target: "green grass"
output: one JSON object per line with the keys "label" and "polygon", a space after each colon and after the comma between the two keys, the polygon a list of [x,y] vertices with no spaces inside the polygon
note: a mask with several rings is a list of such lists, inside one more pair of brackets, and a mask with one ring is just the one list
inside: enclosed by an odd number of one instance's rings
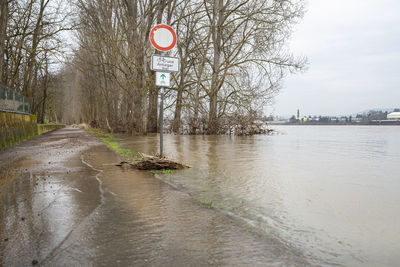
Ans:
{"label": "green grass", "polygon": [[129,158],[133,160],[137,159],[142,157],[140,155],[135,153],[128,149],[124,148],[121,147],[122,144],[117,141],[119,140],[110,134],[103,131],[99,129],[89,128],[86,129],[86,132],[90,134],[97,137],[99,141],[105,143],[108,147],[116,152],[121,156],[125,158]]}
{"label": "green grass", "polygon": [[85,131],[91,135],[98,137],[104,137],[115,140],[115,138],[110,134],[103,131],[99,129],[91,128],[86,128]]}
{"label": "green grass", "polygon": [[[100,141],[104,143],[111,149],[118,153],[121,156],[125,158],[129,158],[133,164],[137,163],[137,160],[143,158],[140,154],[132,152],[131,150],[124,148],[121,147],[122,144],[117,141],[120,140],[116,138],[110,134],[105,132],[100,129],[90,128],[84,128],[84,129],[87,133],[96,137]],[[149,172],[155,175],[156,174],[173,174],[175,170],[169,169],[165,169],[167,170],[153,170]]]}
{"label": "green grass", "polygon": [[173,174],[174,172],[175,171],[171,169],[167,169],[165,170],[154,170],[150,171],[151,173],[156,174]]}
{"label": "green grass", "polygon": [[65,128],[65,124],[50,122],[45,122],[44,125],[60,126],[64,126]]}
{"label": "green grass", "polygon": [[205,199],[195,199],[196,203],[210,209],[214,209],[215,208],[214,204],[211,200]]}
{"label": "green grass", "polygon": [[114,138],[100,137],[99,140],[104,143],[110,148],[115,151],[120,155],[123,157],[130,158],[134,158],[134,154],[131,150],[119,147],[122,145],[114,140],[116,139]]}

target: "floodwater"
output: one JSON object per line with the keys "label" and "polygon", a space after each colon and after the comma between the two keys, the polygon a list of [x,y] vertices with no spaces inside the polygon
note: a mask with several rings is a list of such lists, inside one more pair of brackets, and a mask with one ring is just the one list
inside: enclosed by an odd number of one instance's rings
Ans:
{"label": "floodwater", "polygon": [[[172,186],[156,178],[147,172],[121,168],[114,166],[120,159],[103,144],[99,142],[79,129],[66,128],[30,140],[19,146],[0,153],[1,165],[6,162],[13,166],[13,173],[16,177],[6,184],[0,198],[0,266],[126,266],[307,266],[311,264],[301,250],[282,241],[272,235],[266,235],[242,220],[219,210],[206,201],[198,199],[183,188]],[[152,138],[145,138],[138,142],[143,144],[147,142],[151,143]],[[197,167],[190,170],[196,173]]]}
{"label": "floodwater", "polygon": [[[286,250],[299,252],[311,263],[319,265],[368,266],[400,266],[400,127],[392,126],[383,127],[371,126],[274,126],[278,134],[270,136],[238,137],[218,136],[183,136],[165,135],[164,150],[168,156],[193,166],[194,168],[178,171],[173,174],[161,174],[156,177],[172,185],[181,192],[185,192],[198,202],[213,206],[218,213],[225,214],[267,239],[266,244],[274,246],[285,254]],[[158,136],[128,137],[123,138],[124,147],[149,154],[157,153]],[[300,265],[300,258],[290,258],[284,265],[293,260],[292,265]],[[223,227],[221,221],[217,221],[215,226]],[[212,222],[200,216],[196,219]],[[184,223],[177,219],[174,223],[178,225]],[[233,242],[241,243],[239,236]],[[214,235],[207,231],[204,235]]]}

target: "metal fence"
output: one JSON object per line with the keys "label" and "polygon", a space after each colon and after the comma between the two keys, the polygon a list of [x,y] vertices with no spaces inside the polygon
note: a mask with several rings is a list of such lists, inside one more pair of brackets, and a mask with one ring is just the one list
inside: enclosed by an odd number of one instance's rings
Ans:
{"label": "metal fence", "polygon": [[4,85],[0,84],[0,110],[4,110],[23,113],[30,113],[30,106],[29,101],[26,97],[19,93]]}

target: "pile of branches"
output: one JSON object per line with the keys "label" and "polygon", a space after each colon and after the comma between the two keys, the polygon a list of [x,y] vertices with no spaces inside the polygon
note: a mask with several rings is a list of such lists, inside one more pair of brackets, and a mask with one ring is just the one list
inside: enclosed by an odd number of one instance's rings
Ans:
{"label": "pile of branches", "polygon": [[124,161],[116,165],[117,166],[121,166],[128,165],[133,168],[135,169],[144,170],[169,170],[167,169],[173,170],[187,168],[191,168],[191,166],[184,164],[178,162],[164,157],[162,158],[156,156],[152,156],[141,153],[139,154],[143,157],[134,163],[129,163]]}

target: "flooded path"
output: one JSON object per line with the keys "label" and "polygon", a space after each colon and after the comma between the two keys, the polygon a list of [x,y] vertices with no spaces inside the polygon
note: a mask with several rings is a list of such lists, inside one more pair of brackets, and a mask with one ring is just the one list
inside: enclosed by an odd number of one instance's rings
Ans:
{"label": "flooded path", "polygon": [[271,266],[311,266],[301,252],[269,235],[260,234],[256,229],[238,219],[193,198],[191,194],[157,179],[149,173],[117,168],[111,165],[119,160],[117,156],[102,144],[81,130],[68,128],[35,138],[15,148],[0,152],[1,167],[11,163],[15,178],[6,183],[0,196],[0,266],[29,266],[37,261],[39,266],[202,266],[206,265]]}

